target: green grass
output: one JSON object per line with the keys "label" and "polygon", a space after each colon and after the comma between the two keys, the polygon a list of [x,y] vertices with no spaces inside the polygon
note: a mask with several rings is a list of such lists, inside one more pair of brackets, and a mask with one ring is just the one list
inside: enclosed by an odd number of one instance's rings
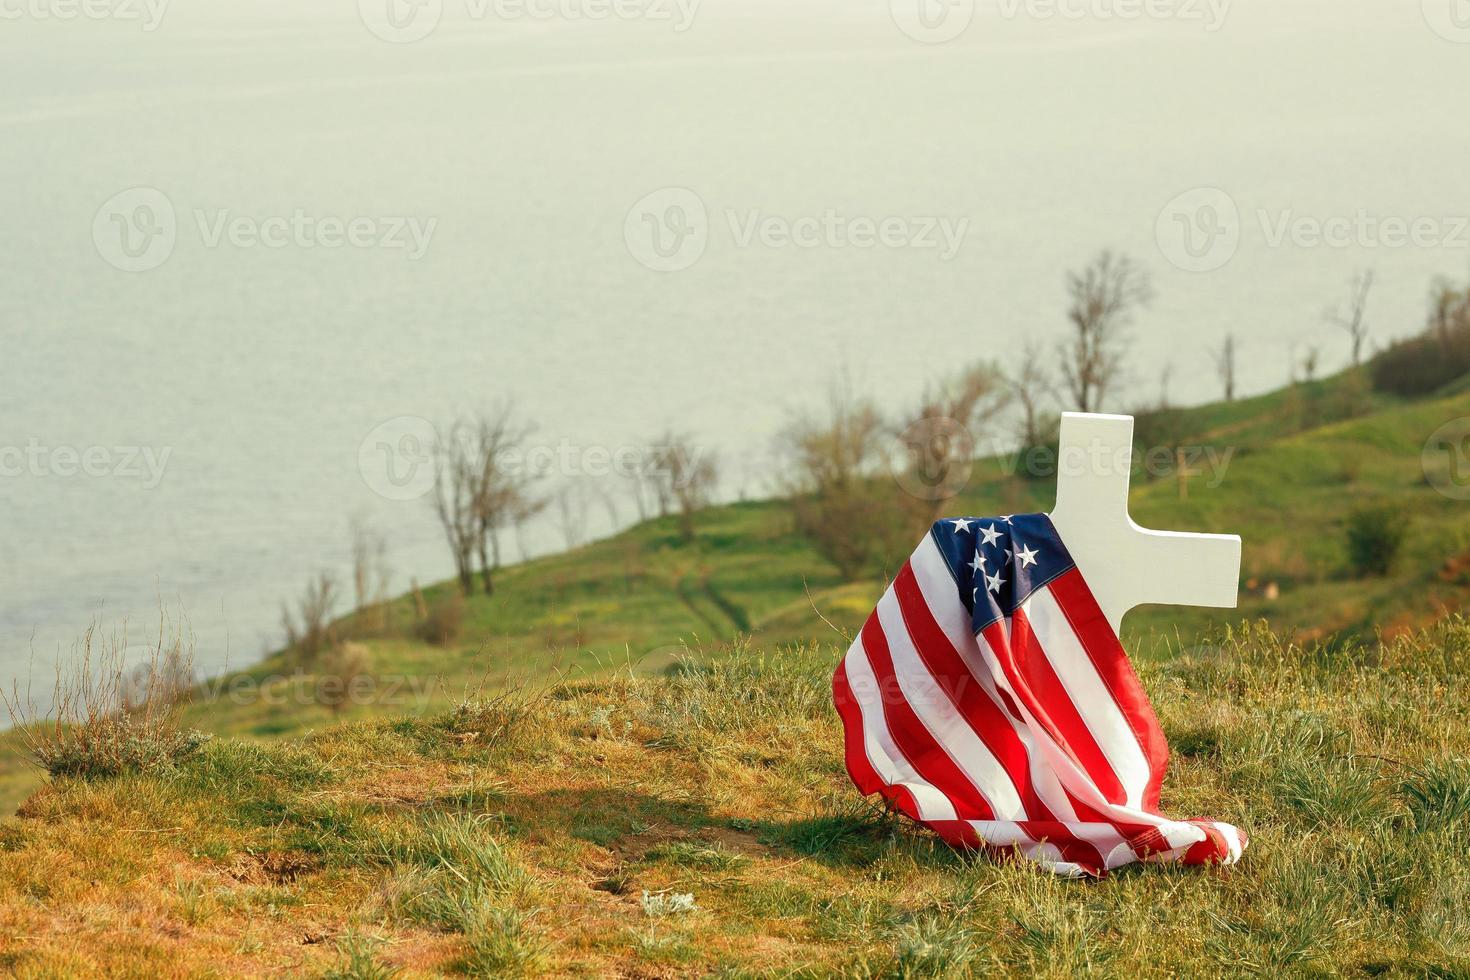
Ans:
{"label": "green grass", "polygon": [[[1349,375],[1256,397],[1179,411],[1173,425],[1184,441],[1231,454],[1221,483],[1195,476],[1184,500],[1175,479],[1136,477],[1130,506],[1138,522],[1152,527],[1236,533],[1245,538],[1239,611],[1144,607],[1128,615],[1124,638],[1137,657],[1147,659],[1179,640],[1189,643],[1222,623],[1258,618],[1308,639],[1392,633],[1431,622],[1470,599],[1470,509],[1437,493],[1425,480],[1420,455],[1426,437],[1447,419],[1470,415],[1470,392],[1415,403],[1359,394],[1368,413],[1352,420],[1310,427],[1353,389]],[[366,647],[371,657],[370,696],[343,711],[342,721],[443,711],[475,692],[555,678],[597,677],[616,669],[655,676],[689,644],[712,650],[742,634],[767,647],[836,639],[821,617],[850,634],[860,626],[885,584],[878,578],[845,584],[794,530],[788,508],[778,500],[715,507],[700,515],[697,541],[685,542],[674,519],[654,520],[571,552],[503,570],[494,596],[469,598],[459,639],[443,648],[418,639],[409,597],[392,602],[390,626],[372,629],[350,616],[338,627]],[[272,741],[340,720],[310,696],[316,678],[297,676],[287,656],[280,654],[208,685],[183,719],[186,725],[223,736]],[[1052,480],[1018,478],[1012,460],[981,460],[954,510],[977,515],[1046,510],[1052,505]],[[1401,553],[1390,575],[1362,579],[1349,573],[1346,518],[1365,503],[1393,507],[1404,531]],[[0,754],[0,813],[9,812],[40,782],[38,773],[7,752]],[[453,593],[447,581],[424,590],[431,605]]]}
{"label": "green grass", "polygon": [[[843,775],[827,680],[844,644],[822,620],[855,632],[883,588],[881,579],[844,583],[798,535],[782,502],[743,503],[707,510],[691,545],[671,519],[649,521],[606,541],[502,571],[494,597],[469,598],[459,639],[443,648],[417,639],[411,598],[394,600],[387,628],[348,617],[337,626],[371,653],[372,696],[336,715],[319,705],[284,653],[207,686],[179,720],[218,737],[170,764],[44,780],[14,749],[0,755],[0,813],[21,807],[22,819],[0,823],[0,968],[37,976],[128,969],[307,972],[338,976],[551,973],[857,975],[1304,973],[1466,975],[1470,757],[1464,688],[1470,629],[1455,621],[1420,635],[1470,596],[1470,510],[1427,484],[1420,448],[1442,422],[1470,415],[1470,393],[1454,386],[1429,401],[1366,400],[1362,416],[1315,425],[1353,384],[1346,376],[1248,400],[1181,411],[1172,421],[1185,440],[1232,453],[1223,481],[1135,478],[1131,512],[1148,527],[1241,533],[1245,542],[1240,610],[1137,609],[1124,630],[1174,747],[1166,809],[1242,822],[1255,841],[1242,867],[1230,872],[1128,871],[1096,886],[1063,885],[1024,869],[963,857],[857,798]],[[1052,481],[1020,479],[1007,459],[980,460],[955,512],[990,514],[1050,509]],[[1360,579],[1348,567],[1347,517],[1362,505],[1392,507],[1404,541],[1390,574]],[[681,894],[694,894],[694,908],[650,914]],[[454,589],[444,582],[425,590],[432,604]]]}
{"label": "green grass", "polygon": [[840,764],[840,728],[826,700],[838,649],[727,650],[650,677],[625,670],[551,688],[531,716],[488,739],[462,739],[465,713],[353,722],[268,746],[220,738],[168,770],[102,779],[60,779],[0,826],[0,961],[19,975],[281,971],[338,977],[572,975],[870,976],[1301,975],[1464,976],[1470,969],[1470,624],[1458,620],[1384,644],[1292,645],[1260,626],[1223,632],[1211,648],[1142,663],[1140,672],[1175,751],[1163,796],[1165,811],[1234,821],[1252,836],[1244,861],[1232,869],[1128,868],[1098,883],[1057,880],[1025,864],[953,852],[924,831],[856,797]]}

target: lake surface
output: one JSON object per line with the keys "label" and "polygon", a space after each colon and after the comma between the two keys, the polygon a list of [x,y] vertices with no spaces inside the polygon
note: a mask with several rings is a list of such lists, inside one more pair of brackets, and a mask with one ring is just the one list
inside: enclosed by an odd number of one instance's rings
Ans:
{"label": "lake surface", "polygon": [[[1124,19],[1106,2],[1063,5],[1086,16],[1045,18],[1021,2],[929,7],[927,20],[885,3],[768,4],[628,2],[633,18],[594,19],[578,5],[500,6],[453,0],[397,13],[371,3],[246,4],[176,0],[153,23],[142,0],[116,0],[105,19],[65,19],[66,0],[25,0],[0,22],[0,680],[38,672],[93,618],[149,625],[161,596],[188,609],[203,667],[246,663],[279,642],[278,606],[321,567],[346,572],[349,515],[362,514],[388,535],[395,592],[452,570],[408,460],[382,456],[435,421],[513,396],[567,476],[672,424],[725,454],[728,492],[760,493],[764,449],[791,411],[816,405],[839,370],[895,409],[937,374],[981,356],[1007,361],[1027,338],[1054,338],[1063,327],[1062,274],[1107,245],[1128,252],[1151,270],[1158,298],[1135,324],[1131,386],[1113,409],[1155,398],[1166,363],[1178,402],[1217,397],[1206,349],[1230,329],[1241,337],[1245,391],[1279,386],[1304,349],[1321,344],[1325,368],[1342,364],[1347,343],[1322,317],[1359,267],[1378,271],[1370,312],[1376,341],[1417,330],[1432,277],[1470,272],[1464,95],[1470,85],[1470,37],[1444,3],[1238,1],[1212,22],[1208,4],[1182,0],[1175,18]],[[628,502],[589,508],[591,534],[635,516]],[[529,536],[533,552],[561,546],[550,515]]]}

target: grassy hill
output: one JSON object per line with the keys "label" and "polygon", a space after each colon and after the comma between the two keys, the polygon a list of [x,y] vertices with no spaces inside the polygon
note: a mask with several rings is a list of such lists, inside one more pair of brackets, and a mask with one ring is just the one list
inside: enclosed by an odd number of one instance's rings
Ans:
{"label": "grassy hill", "polygon": [[730,652],[653,678],[622,671],[509,700],[473,702],[429,717],[357,722],[270,744],[223,738],[172,765],[106,780],[65,779],[32,796],[16,819],[0,823],[0,965],[18,975],[208,976],[271,973],[324,977],[577,975],[598,976],[1078,976],[1306,975],[1465,976],[1470,966],[1470,785],[1470,626],[1457,623],[1380,648],[1305,649],[1283,645],[1262,630],[1231,637],[1216,650],[1145,663],[1141,671],[1174,749],[1165,810],[1237,821],[1253,841],[1236,869],[1133,868],[1092,884],[1054,880],[1032,868],[954,853],[927,834],[857,799],[840,766],[840,730],[829,706],[830,651]]}
{"label": "grassy hill", "polygon": [[[1131,512],[1145,526],[1240,533],[1245,542],[1240,610],[1137,609],[1124,626],[1177,750],[1169,808],[1242,820],[1258,841],[1241,870],[1224,876],[1139,871],[1090,890],[1052,884],[1022,871],[959,858],[859,803],[842,775],[826,680],[843,644],[822,619],[853,632],[884,587],[880,579],[845,584],[793,529],[783,502],[738,503],[701,513],[697,541],[685,542],[673,519],[651,521],[581,549],[503,570],[494,597],[471,597],[457,639],[441,646],[419,639],[413,598],[395,599],[386,624],[348,616],[337,628],[371,656],[364,696],[338,714],[322,707],[286,652],[213,684],[184,709],[181,723],[220,737],[165,773],[49,784],[13,752],[0,761],[0,813],[22,804],[22,819],[0,824],[0,960],[22,973],[118,966],[124,956],[231,965],[221,971],[334,969],[355,959],[429,971],[453,963],[651,975],[701,969],[930,973],[939,961],[1104,967],[1210,962],[1238,944],[1265,965],[1423,973],[1466,952],[1423,938],[1461,894],[1410,843],[1429,832],[1466,851],[1449,822],[1465,783],[1464,627],[1419,637],[1413,632],[1464,606],[1470,588],[1470,507],[1436,493],[1423,474],[1424,439],[1446,420],[1470,416],[1470,393],[1462,384],[1421,402],[1370,396],[1349,376],[1140,421],[1141,439],[1163,424],[1171,441],[1230,453],[1223,480],[1135,477]],[[1021,478],[1007,458],[982,460],[954,511],[987,515],[1050,509],[1052,480]],[[1345,524],[1356,507],[1389,506],[1403,547],[1389,574],[1365,579],[1349,572]],[[1316,652],[1254,634],[1247,643],[1222,639],[1224,624],[1261,620]],[[484,699],[508,687],[543,692],[525,711]],[[664,909],[656,895],[694,892],[697,912]],[[1387,946],[1353,938],[1387,929],[1403,939]],[[1326,863],[1312,866],[1293,856],[1305,840]],[[453,593],[446,582],[425,590],[432,606]],[[1178,956],[1139,934],[1167,934]]]}
{"label": "grassy hill", "polygon": [[[1259,619],[1307,639],[1411,629],[1464,606],[1469,590],[1470,508],[1438,494],[1425,480],[1421,457],[1425,438],[1447,419],[1470,416],[1470,390],[1413,403],[1364,394],[1344,375],[1251,398],[1170,412],[1169,436],[1179,444],[1208,446],[1228,463],[1218,483],[1209,472],[1190,479],[1184,500],[1177,479],[1135,475],[1131,506],[1135,519],[1150,527],[1240,533],[1244,540],[1240,609],[1140,608],[1125,621],[1125,639],[1138,656],[1204,640],[1223,624]],[[413,601],[405,595],[391,604],[389,627],[369,629],[350,616],[338,628],[368,646],[373,680],[365,702],[343,712],[345,719],[442,709],[470,688],[547,676],[592,676],[620,664],[651,675],[666,667],[686,646],[714,648],[743,634],[762,646],[838,640],[821,618],[854,633],[884,587],[880,579],[844,584],[808,543],[795,534],[787,507],[779,500],[714,507],[700,516],[698,541],[687,543],[672,518],[646,522],[609,539],[502,571],[494,597],[471,596],[457,640],[444,647],[417,637]],[[278,654],[209,688],[220,694],[192,707],[187,721],[220,735],[275,738],[330,724],[340,718],[316,703],[287,654]],[[979,460],[955,512],[990,514],[1048,510],[1055,498],[1052,478],[1023,479],[1013,458]],[[1388,503],[1402,526],[1402,552],[1390,576],[1363,578],[1348,573],[1345,523],[1355,506]],[[0,761],[0,813],[16,806],[39,778],[10,753]],[[1347,397],[1359,398],[1365,415],[1321,426],[1311,423]],[[455,588],[449,581],[424,590],[430,605],[445,600]],[[1139,443],[1146,446],[1149,426],[1140,422]]]}

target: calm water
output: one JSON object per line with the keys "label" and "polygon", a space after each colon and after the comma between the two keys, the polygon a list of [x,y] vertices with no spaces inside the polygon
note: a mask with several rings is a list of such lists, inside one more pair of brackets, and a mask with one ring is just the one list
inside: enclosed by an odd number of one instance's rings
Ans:
{"label": "calm water", "polygon": [[[188,608],[199,639],[199,660],[237,664],[275,643],[278,603],[319,567],[344,568],[349,514],[363,512],[389,534],[396,589],[450,570],[426,501],[403,496],[359,459],[374,427],[401,416],[442,418],[510,395],[537,421],[547,446],[620,447],[672,424],[746,462],[729,468],[747,478],[788,411],[815,403],[833,373],[844,368],[890,407],[899,405],[935,373],[980,355],[1004,359],[1027,337],[1054,335],[1061,325],[1061,272],[1112,244],[1153,271],[1159,299],[1136,325],[1132,393],[1153,398],[1167,362],[1177,400],[1212,398],[1216,390],[1204,352],[1227,328],[1242,336],[1244,386],[1252,391],[1282,383],[1290,357],[1312,343],[1334,367],[1346,353],[1322,309],[1345,293],[1347,277],[1372,264],[1380,281],[1370,313],[1379,340],[1414,329],[1431,276],[1464,274],[1470,235],[1453,217],[1470,213],[1462,98],[1470,90],[1470,48],[1433,3],[1238,2],[1217,31],[1198,21],[1039,20],[1010,2],[980,6],[967,30],[936,46],[909,38],[883,2],[763,5],[705,0],[685,31],[672,4],[636,21],[478,17],[466,0],[448,0],[431,35],[416,43],[385,43],[366,27],[351,2],[275,5],[175,0],[152,31],[127,21],[41,18],[45,0],[0,23],[0,679],[43,665],[94,616],[147,622],[160,594]],[[1159,244],[1160,215],[1192,187],[1224,188],[1241,215],[1229,264],[1203,273],[1223,253]],[[1433,240],[1396,248],[1361,228],[1359,214],[1435,221]],[[1308,230],[1271,245],[1272,228],[1300,219],[1348,218],[1355,223],[1346,243],[1315,245]],[[894,240],[942,243],[934,248],[871,243],[860,222],[899,218]],[[1220,197],[1187,198],[1197,232],[1214,226]],[[561,540],[552,521],[532,533],[535,550]],[[963,227],[956,252],[924,230]],[[358,246],[322,247],[356,220]]]}

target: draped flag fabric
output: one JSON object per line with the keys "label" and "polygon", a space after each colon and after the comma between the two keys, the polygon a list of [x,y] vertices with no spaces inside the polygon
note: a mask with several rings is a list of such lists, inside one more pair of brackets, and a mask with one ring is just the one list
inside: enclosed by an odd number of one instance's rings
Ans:
{"label": "draped flag fabric", "polygon": [[833,697],[845,727],[845,765],[862,794],[879,793],[895,808],[956,846],[1019,853],[1060,875],[1096,875],[1138,861],[1233,864],[1239,859],[1247,839],[1235,826],[1210,820],[1172,820],[1159,814],[1159,796],[1167,759],[1167,742],[1128,657],[1046,514],[939,521],[905,564],[836,671]]}

